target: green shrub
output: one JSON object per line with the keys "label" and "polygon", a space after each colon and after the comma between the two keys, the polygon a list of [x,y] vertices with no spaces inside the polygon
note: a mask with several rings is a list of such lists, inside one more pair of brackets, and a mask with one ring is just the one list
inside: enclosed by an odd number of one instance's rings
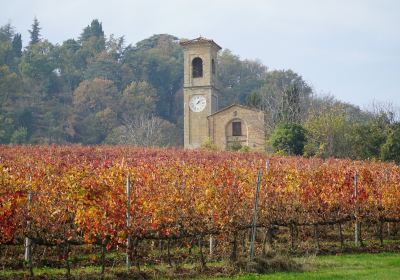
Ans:
{"label": "green shrub", "polygon": [[397,124],[392,130],[388,136],[386,141],[381,148],[381,157],[383,160],[394,161],[398,164],[400,164],[400,124]]}
{"label": "green shrub", "polygon": [[300,125],[296,124],[281,124],[276,128],[270,138],[270,142],[275,152],[284,153],[290,155],[302,155],[304,150],[304,146],[306,142],[306,132],[304,128]]}
{"label": "green shrub", "polygon": [[23,127],[21,127],[14,131],[11,137],[11,143],[16,144],[22,144],[27,142],[28,137],[28,133],[27,128]]}
{"label": "green shrub", "polygon": [[302,265],[298,263],[288,256],[278,255],[273,256],[265,257],[257,257],[252,261],[242,260],[236,263],[236,264],[240,269],[250,273],[256,273],[263,274],[277,272],[283,272],[302,271]]}
{"label": "green shrub", "polygon": [[210,137],[208,137],[201,146],[201,147],[205,149],[210,150],[216,151],[217,150],[217,146],[215,145]]}
{"label": "green shrub", "polygon": [[246,153],[251,151],[250,147],[246,145],[243,145],[240,149],[239,151],[242,152]]}

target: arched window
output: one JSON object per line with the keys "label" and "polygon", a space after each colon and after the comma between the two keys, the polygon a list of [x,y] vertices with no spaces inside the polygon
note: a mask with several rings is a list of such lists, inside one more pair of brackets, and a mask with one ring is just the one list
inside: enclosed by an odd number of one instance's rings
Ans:
{"label": "arched window", "polygon": [[199,57],[197,57],[193,59],[192,64],[192,77],[195,78],[202,77],[203,75],[203,62],[201,58]]}
{"label": "arched window", "polygon": [[212,74],[215,74],[216,72],[215,62],[213,58],[212,60]]}

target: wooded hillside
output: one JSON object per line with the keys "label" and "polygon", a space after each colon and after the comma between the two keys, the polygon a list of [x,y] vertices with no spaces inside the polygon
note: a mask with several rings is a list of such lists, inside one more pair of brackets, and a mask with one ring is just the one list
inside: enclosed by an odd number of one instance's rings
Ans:
{"label": "wooded hillside", "polygon": [[[101,22],[94,20],[82,30],[79,38],[66,40],[61,44],[53,44],[41,36],[41,23],[35,18],[31,27],[29,44],[23,49],[21,34],[10,23],[0,27],[0,143],[32,143],[133,144],[143,146],[181,146],[183,137],[183,106],[182,101],[183,53],[176,37],[166,34],[154,35],[135,44],[128,44],[123,37],[105,36]],[[338,101],[328,96],[317,96],[310,85],[298,74],[290,70],[270,70],[259,61],[242,59],[225,48],[220,54],[218,68],[220,87],[219,103],[220,107],[238,103],[264,110],[267,116],[267,143],[271,150],[282,153],[359,158],[380,158],[399,161],[396,143],[400,143],[400,130],[395,109],[379,105],[371,112],[363,111],[355,106]]]}

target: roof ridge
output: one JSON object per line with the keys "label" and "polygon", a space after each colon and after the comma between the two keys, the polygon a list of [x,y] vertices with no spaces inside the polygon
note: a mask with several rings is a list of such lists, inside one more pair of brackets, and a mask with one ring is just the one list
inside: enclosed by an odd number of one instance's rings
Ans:
{"label": "roof ridge", "polygon": [[237,106],[245,109],[254,111],[258,112],[262,112],[262,110],[254,108],[252,108],[248,106],[242,105],[238,103],[234,103],[221,109],[207,116],[208,117],[212,116],[228,109],[232,107]]}
{"label": "roof ridge", "polygon": [[222,49],[214,40],[205,38],[201,36],[193,39],[181,39],[180,41],[180,45],[184,46],[186,45],[198,43],[209,43],[216,46],[217,48]]}

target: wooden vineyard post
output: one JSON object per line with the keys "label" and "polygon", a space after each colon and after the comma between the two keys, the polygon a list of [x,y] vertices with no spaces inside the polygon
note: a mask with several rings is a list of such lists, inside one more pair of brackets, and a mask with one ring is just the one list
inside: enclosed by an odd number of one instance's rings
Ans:
{"label": "wooden vineyard post", "polygon": [[[268,226],[267,226],[264,232],[264,237],[262,249],[262,255],[265,256],[266,254],[266,245],[268,241],[269,250],[271,248],[272,244],[272,226],[270,225]],[[265,170],[266,168],[266,173],[267,175],[270,166],[270,162],[268,158],[266,161]],[[267,208],[267,195],[266,193],[265,203],[264,207]]]}
{"label": "wooden vineyard post", "polygon": [[[25,240],[25,250],[24,259],[27,263],[29,268],[30,274],[32,276],[33,276],[32,257],[32,240],[28,237],[26,237]],[[31,207],[32,201],[32,192],[30,189],[28,192],[28,206],[27,204],[28,212],[29,212]],[[31,222],[32,221],[28,220],[27,223],[28,228],[30,228]],[[32,180],[31,176],[30,175],[29,179],[30,185]]]}
{"label": "wooden vineyard post", "polygon": [[101,244],[101,279],[104,279],[105,269],[105,260],[106,250],[106,246],[105,244]]}
{"label": "wooden vineyard post", "polygon": [[314,229],[314,235],[316,246],[316,251],[319,252],[320,250],[319,236],[318,227],[318,223],[316,223],[316,225],[315,223],[313,227]]}
{"label": "wooden vineyard post", "polygon": [[[209,239],[209,255],[211,259],[213,255],[213,253],[215,244],[214,246],[214,239],[212,234],[210,234]],[[212,178],[214,178],[216,174],[215,169],[213,169],[212,174]]]}
{"label": "wooden vineyard post", "polygon": [[170,249],[170,240],[168,237],[167,244],[167,258],[169,267],[173,268],[172,267],[172,263]]}
{"label": "wooden vineyard post", "polygon": [[339,231],[340,241],[341,250],[343,250],[344,246],[344,240],[342,228],[342,223],[340,220],[338,226]]}
{"label": "wooden vineyard post", "polygon": [[383,235],[383,229],[384,223],[382,219],[379,222],[379,234],[380,246],[382,247],[384,246]]}
{"label": "wooden vineyard post", "polygon": [[250,261],[254,260],[255,250],[254,246],[256,234],[257,216],[258,206],[259,194],[260,190],[261,176],[262,173],[261,168],[258,172],[257,182],[254,207],[253,219],[251,227],[251,234],[250,253]]}
{"label": "wooden vineyard post", "polygon": [[358,197],[358,174],[359,173],[355,172],[354,177],[354,188],[355,206],[355,246],[359,246],[361,241],[361,226],[359,221],[358,218],[359,211],[358,206],[357,195]]}
{"label": "wooden vineyard post", "polygon": [[[130,230],[131,222],[130,208],[131,202],[131,186],[130,177],[128,174],[126,182],[127,204],[126,215],[126,221],[127,231],[129,231]],[[126,252],[126,266],[127,272],[129,272],[131,267],[131,249],[132,243],[130,233],[129,235],[128,233],[126,247],[127,245]]]}
{"label": "wooden vineyard post", "polygon": [[238,236],[238,232],[236,230],[233,234],[232,246],[232,250],[230,256],[230,262],[232,263],[236,261],[237,259],[237,254],[238,244],[237,240]]}
{"label": "wooden vineyard post", "polygon": [[214,243],[214,239],[212,235],[210,233],[209,240],[209,253],[211,259],[213,255]]}
{"label": "wooden vineyard post", "polygon": [[204,257],[203,250],[203,244],[202,246],[203,239],[201,234],[199,238],[198,237],[199,254],[200,259],[201,271],[204,271],[206,268],[206,261]]}

